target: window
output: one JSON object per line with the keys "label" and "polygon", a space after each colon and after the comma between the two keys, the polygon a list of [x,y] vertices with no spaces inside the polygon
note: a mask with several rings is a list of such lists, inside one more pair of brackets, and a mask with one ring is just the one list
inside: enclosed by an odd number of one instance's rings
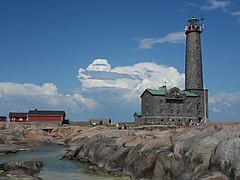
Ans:
{"label": "window", "polygon": [[180,115],[181,114],[180,110],[177,110],[177,115]]}
{"label": "window", "polygon": [[23,121],[23,118],[19,118],[19,121]]}
{"label": "window", "polygon": [[173,115],[174,114],[174,110],[172,109],[171,108],[170,114]]}
{"label": "window", "polygon": [[199,102],[198,101],[197,108],[201,108],[201,103]]}
{"label": "window", "polygon": [[160,109],[160,114],[163,114],[163,109]]}

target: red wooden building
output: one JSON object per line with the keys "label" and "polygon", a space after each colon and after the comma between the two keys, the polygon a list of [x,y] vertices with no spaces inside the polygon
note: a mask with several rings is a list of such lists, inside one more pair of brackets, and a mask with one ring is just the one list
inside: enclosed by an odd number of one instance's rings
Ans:
{"label": "red wooden building", "polygon": [[11,122],[26,122],[27,120],[27,113],[21,112],[9,112],[10,123]]}
{"label": "red wooden building", "polygon": [[0,122],[7,122],[7,117],[5,116],[0,116]]}
{"label": "red wooden building", "polygon": [[27,115],[28,122],[59,122],[61,123],[65,121],[65,115],[66,117],[65,111],[52,111],[36,110],[30,110]]}

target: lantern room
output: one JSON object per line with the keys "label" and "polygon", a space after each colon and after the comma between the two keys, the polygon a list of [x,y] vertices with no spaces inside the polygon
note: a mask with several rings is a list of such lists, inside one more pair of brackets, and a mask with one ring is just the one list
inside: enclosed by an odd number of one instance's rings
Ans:
{"label": "lantern room", "polygon": [[185,27],[185,32],[186,34],[190,32],[202,32],[204,28],[204,24],[203,26],[202,22],[204,18],[201,18],[201,22],[198,20],[200,19],[198,19],[193,16],[187,21],[187,25]]}

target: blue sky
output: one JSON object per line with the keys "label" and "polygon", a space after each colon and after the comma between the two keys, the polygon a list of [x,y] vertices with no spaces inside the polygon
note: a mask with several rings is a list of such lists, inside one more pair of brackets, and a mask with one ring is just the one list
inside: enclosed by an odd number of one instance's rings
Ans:
{"label": "blue sky", "polygon": [[238,79],[240,75],[240,53],[239,49],[240,35],[240,0],[184,0],[180,1],[176,0],[167,1],[159,0],[23,0],[0,0],[0,115],[8,115],[8,111],[27,111],[33,106],[38,109],[65,110],[70,120],[86,120],[90,118],[105,117],[111,118],[115,121],[133,121],[133,113],[140,110],[140,96],[145,88],[157,88],[167,83],[168,88],[175,86],[184,89],[185,36],[184,27],[187,19],[194,15],[199,18],[204,14],[205,20],[205,29],[201,36],[205,87],[209,90],[209,107],[210,121],[235,121],[240,120],[240,84]]}

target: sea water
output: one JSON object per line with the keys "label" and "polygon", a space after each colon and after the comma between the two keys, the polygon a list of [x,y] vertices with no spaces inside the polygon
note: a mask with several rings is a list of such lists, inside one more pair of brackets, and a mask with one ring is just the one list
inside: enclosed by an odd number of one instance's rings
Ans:
{"label": "sea water", "polygon": [[44,165],[40,172],[38,176],[46,180],[103,180],[129,180],[129,177],[115,177],[103,172],[92,172],[89,168],[87,164],[76,161],[72,161],[61,158],[65,152],[66,152],[67,148],[63,146],[54,144],[36,144],[32,146],[33,151],[25,151],[19,152],[14,155],[0,155],[0,164],[11,161],[41,161]]}

